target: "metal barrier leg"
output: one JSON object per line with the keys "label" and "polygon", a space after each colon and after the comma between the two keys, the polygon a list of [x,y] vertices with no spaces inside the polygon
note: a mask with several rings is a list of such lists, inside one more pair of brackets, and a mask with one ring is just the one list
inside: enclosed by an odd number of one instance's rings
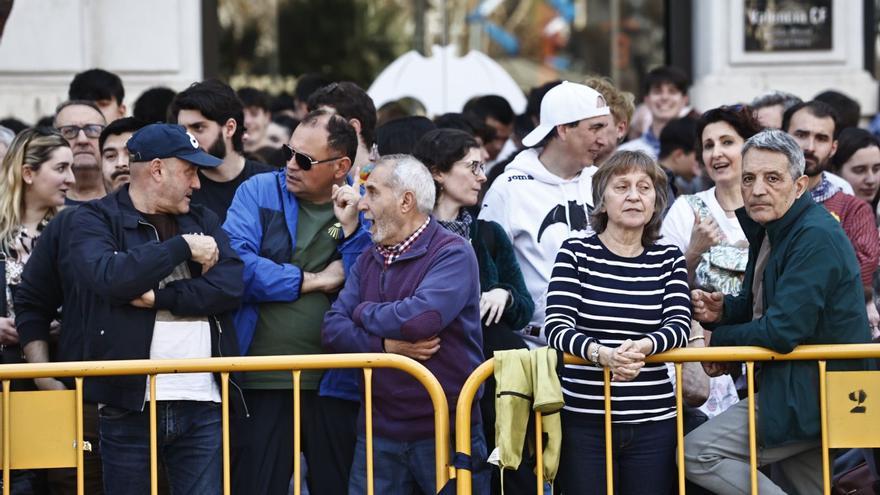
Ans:
{"label": "metal barrier leg", "polygon": [[157,376],[154,374],[149,375],[150,397],[150,469],[151,495],[157,495],[158,491],[158,462],[157,458],[158,454],[157,449],[157,415],[156,392],[156,382]]}
{"label": "metal barrier leg", "polygon": [[676,383],[676,418],[677,440],[677,453],[678,475],[679,495],[685,495],[685,470],[684,447],[683,405],[682,388],[683,384],[682,375],[682,362],[675,363]]}
{"label": "metal barrier leg", "polygon": [[300,388],[301,370],[292,370],[293,382],[293,405],[294,427],[294,495],[301,495],[301,419]]}
{"label": "metal barrier leg", "polygon": [[10,380],[3,380],[2,384],[3,396],[3,446],[3,495],[9,495],[10,491],[10,472],[11,442],[10,413],[11,409],[10,404],[11,400],[10,387]]}
{"label": "metal barrier leg", "polygon": [[372,412],[372,368],[364,368],[365,400],[366,458],[367,480],[367,495],[373,495],[374,491],[373,449]]}
{"label": "metal barrier leg", "polygon": [[754,362],[750,361],[746,363],[747,369],[748,397],[748,414],[749,436],[750,472],[751,491],[752,495],[758,495],[757,470],[757,457],[756,434],[755,402],[754,391]]}
{"label": "metal barrier leg", "polygon": [[84,444],[83,421],[84,421],[83,404],[83,377],[75,377],[76,402],[75,406],[76,412],[76,471],[77,495],[83,495],[84,491],[84,453],[83,455]]}
{"label": "metal barrier leg", "polygon": [[606,366],[603,370],[604,384],[605,414],[605,424],[606,482],[606,494],[614,494],[613,467],[612,432],[611,385],[610,383],[611,377],[610,369]]}
{"label": "metal barrier leg", "polygon": [[231,491],[230,452],[229,427],[229,372],[221,372],[221,398],[222,432],[222,475],[223,491],[224,495],[229,495]]}
{"label": "metal barrier leg", "polygon": [[535,427],[536,439],[535,443],[536,453],[536,459],[537,495],[543,495],[543,482],[544,478],[543,461],[543,444],[542,413],[536,410],[535,415]]}
{"label": "metal barrier leg", "polygon": [[823,494],[829,495],[831,486],[830,475],[830,462],[828,446],[829,445],[828,432],[827,404],[826,373],[826,361],[818,360],[820,391],[821,436],[823,488]]}

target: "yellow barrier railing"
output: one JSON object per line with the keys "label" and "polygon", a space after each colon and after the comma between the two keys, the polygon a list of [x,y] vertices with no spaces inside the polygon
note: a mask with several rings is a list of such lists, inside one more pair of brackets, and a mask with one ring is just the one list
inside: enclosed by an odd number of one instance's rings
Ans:
{"label": "yellow barrier railing", "polygon": [[[10,393],[10,380],[49,377],[75,377],[76,424],[75,431],[75,461],[70,465],[77,468],[77,493],[83,494],[83,418],[82,407],[83,377],[122,375],[149,375],[150,399],[150,461],[151,493],[157,494],[156,375],[170,373],[216,372],[221,373],[222,421],[222,484],[225,495],[230,493],[229,394],[230,373],[237,372],[291,370],[294,387],[294,472],[295,494],[301,494],[299,387],[301,370],[314,370],[363,368],[364,373],[365,395],[368,493],[373,494],[372,431],[372,370],[380,368],[396,369],[407,373],[421,383],[427,391],[434,407],[436,488],[438,492],[446,485],[452,471],[449,465],[449,417],[448,402],[440,384],[427,368],[415,361],[398,354],[351,354],[292,356],[236,357],[177,360],[142,360],[0,365],[0,380],[3,392],[2,405],[2,447],[3,495],[9,494],[13,447],[11,437],[12,405],[15,401]],[[65,392],[38,392],[44,394],[56,394]]]}
{"label": "yellow barrier railing", "polygon": [[[762,361],[817,361],[819,370],[823,483],[825,495],[831,494],[829,448],[845,446],[829,440],[828,395],[826,362],[836,360],[880,358],[880,344],[851,344],[847,345],[804,345],[787,354],[782,354],[758,347],[721,347],[677,349],[661,354],[648,357],[647,363],[675,363],[676,375],[677,433],[678,444],[677,449],[679,493],[684,494],[685,471],[682,411],[682,362],[745,362],[747,368],[750,472],[751,494],[757,494],[757,448],[754,395],[754,363]],[[494,372],[494,359],[489,359],[477,368],[470,376],[461,390],[456,409],[455,452],[471,455],[471,422],[470,413],[474,398],[481,384]],[[611,429],[610,371],[606,368],[604,372],[606,460],[606,473],[607,493],[614,493]],[[543,468],[541,456],[542,427],[540,413],[536,413],[536,444],[537,494],[543,494]],[[458,469],[456,474],[457,494],[468,495],[472,493],[472,477],[469,469]],[[565,364],[589,364],[579,358],[565,354]],[[860,447],[865,445],[848,445],[852,447]]]}

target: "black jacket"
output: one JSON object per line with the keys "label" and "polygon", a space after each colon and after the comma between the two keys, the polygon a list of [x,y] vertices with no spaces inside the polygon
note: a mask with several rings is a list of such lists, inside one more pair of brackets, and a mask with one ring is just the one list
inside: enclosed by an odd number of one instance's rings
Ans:
{"label": "black jacket", "polygon": [[[77,294],[75,270],[72,265],[69,247],[72,221],[77,208],[73,206],[66,208],[56,215],[42,232],[23,270],[21,281],[14,294],[16,325],[22,347],[33,341],[50,341],[49,329],[52,321],[61,317],[61,330],[52,360],[57,361],[79,361],[83,359],[83,323],[82,306]],[[65,380],[68,386],[72,386],[72,380]]]}
{"label": "black jacket", "polygon": [[[84,311],[84,356],[89,360],[148,359],[157,309],[166,309],[179,316],[206,316],[210,320],[213,356],[239,356],[231,313],[239,306],[243,290],[243,264],[233,250],[214,213],[202,207],[192,205],[189,213],[176,216],[180,234],[201,233],[214,237],[220,252],[218,263],[204,275],[198,263],[188,262],[193,279],[174,281],[159,291],[159,282],[169,275],[177,265],[190,259],[190,249],[181,234],[160,243],[155,227],[144,220],[131,203],[128,185],[102,199],[80,206],[74,218],[71,236],[71,258],[76,268]],[[87,400],[134,410],[143,410],[146,382],[142,375],[93,378],[87,392]],[[155,290],[155,306],[152,310],[133,307],[129,302],[150,290]]]}

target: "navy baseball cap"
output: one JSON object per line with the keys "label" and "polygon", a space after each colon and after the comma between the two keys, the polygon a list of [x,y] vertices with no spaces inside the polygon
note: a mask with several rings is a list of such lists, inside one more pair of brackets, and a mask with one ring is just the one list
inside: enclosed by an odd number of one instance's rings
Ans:
{"label": "navy baseball cap", "polygon": [[136,131],[126,143],[130,156],[130,162],[144,162],[159,158],[177,158],[191,163],[199,167],[212,168],[219,166],[222,160],[207,153],[200,148],[197,139],[187,132],[183,126],[172,124],[157,123],[148,125]]}

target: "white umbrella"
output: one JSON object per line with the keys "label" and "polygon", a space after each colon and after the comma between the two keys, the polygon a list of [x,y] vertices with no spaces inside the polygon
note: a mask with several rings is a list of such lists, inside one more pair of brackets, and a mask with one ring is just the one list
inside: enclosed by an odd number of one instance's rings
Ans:
{"label": "white umbrella", "polygon": [[467,101],[473,97],[492,94],[504,97],[518,115],[524,111],[527,103],[525,96],[512,77],[497,63],[479,51],[470,51],[463,57],[458,57],[455,45],[445,46],[433,45],[431,57],[425,57],[415,51],[406,52],[383,70],[367,91],[378,108],[386,103],[405,97],[411,97],[421,102],[429,115],[438,115],[449,112],[460,112]]}

